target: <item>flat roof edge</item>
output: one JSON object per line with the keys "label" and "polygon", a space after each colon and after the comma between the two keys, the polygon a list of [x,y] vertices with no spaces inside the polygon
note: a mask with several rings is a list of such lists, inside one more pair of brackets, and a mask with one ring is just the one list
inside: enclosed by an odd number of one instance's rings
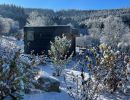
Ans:
{"label": "flat roof edge", "polygon": [[44,26],[24,26],[24,28],[28,27],[26,28],[31,27],[35,27],[33,28],[37,27],[35,28],[41,27],[39,28],[44,27],[72,27],[69,25],[48,25]]}

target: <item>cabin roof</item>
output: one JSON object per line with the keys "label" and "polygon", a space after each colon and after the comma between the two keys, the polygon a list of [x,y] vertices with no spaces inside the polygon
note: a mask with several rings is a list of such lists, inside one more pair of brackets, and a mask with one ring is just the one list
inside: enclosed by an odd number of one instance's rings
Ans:
{"label": "cabin roof", "polygon": [[40,27],[38,28],[47,27],[72,27],[69,25],[48,25],[44,26],[24,26],[27,27],[38,27],[36,28]]}

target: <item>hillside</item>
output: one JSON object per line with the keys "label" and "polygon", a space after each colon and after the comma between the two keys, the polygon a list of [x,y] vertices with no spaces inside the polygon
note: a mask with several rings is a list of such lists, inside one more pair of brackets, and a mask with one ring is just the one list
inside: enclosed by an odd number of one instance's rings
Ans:
{"label": "hillside", "polygon": [[[13,5],[0,5],[0,19],[1,17],[0,23],[0,27],[4,26],[9,27],[10,31],[6,31],[6,33],[10,33],[13,31],[11,31],[12,29],[8,26],[11,26],[6,24],[10,24],[10,21],[5,22],[7,23],[1,23],[4,21],[2,21],[3,19],[1,18],[8,18],[12,20],[12,22],[16,22],[19,24],[12,25],[11,23],[12,27],[20,26],[15,29],[17,30],[24,29],[22,28],[30,22],[30,20],[36,21],[35,23],[34,21],[35,25],[38,19],[40,23],[40,24],[38,22],[38,25],[55,25],[53,24],[62,25],[70,24],[77,28],[78,28],[83,24],[85,24],[87,28],[87,26],[86,21],[95,19],[97,20],[103,18],[103,19],[109,17],[107,16],[112,16],[121,18],[126,24],[130,24],[129,22],[130,20],[130,8],[119,9],[103,10],[67,10],[55,11],[48,9],[25,8]],[[29,19],[30,16],[33,19]],[[1,31],[0,33],[5,32]],[[35,13],[32,13],[33,12]]]}

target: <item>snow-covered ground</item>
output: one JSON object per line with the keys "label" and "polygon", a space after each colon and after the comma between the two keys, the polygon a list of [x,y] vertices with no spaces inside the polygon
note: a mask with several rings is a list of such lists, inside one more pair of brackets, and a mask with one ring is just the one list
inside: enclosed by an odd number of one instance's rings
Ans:
{"label": "snow-covered ground", "polygon": [[[62,77],[56,77],[52,76],[52,74],[54,71],[54,67],[50,64],[51,65],[38,66],[41,70],[41,75],[48,77],[49,77],[59,80],[61,84],[60,86],[61,92],[57,93],[59,92],[45,92],[37,94],[26,94],[24,97],[25,100],[75,100],[69,96],[67,92],[65,83],[64,82]],[[98,99],[99,100],[130,100],[130,95],[129,97],[124,95],[125,94],[121,94],[117,92],[118,93],[111,94],[103,92],[105,93],[101,95]],[[68,73],[69,76],[70,73],[74,73],[75,75],[79,75],[82,73],[79,71],[77,71],[69,69],[65,69],[64,73]],[[88,76],[87,72],[85,76]],[[71,81],[71,76],[69,77],[70,79]]]}
{"label": "snow-covered ground", "polygon": [[[44,92],[36,94],[25,94],[24,99],[25,100],[73,100],[73,98],[71,98],[67,92],[65,83],[64,82],[63,77],[55,77],[51,74],[54,72],[54,67],[50,64],[45,65],[38,66],[41,70],[41,75],[48,77],[54,78],[58,80],[59,80],[61,85],[60,86],[61,92]],[[12,47],[13,46],[15,47],[16,46],[21,49],[23,49],[24,48],[23,41],[18,41],[14,38],[10,37],[3,37],[1,44],[2,43],[1,45],[6,46]],[[112,94],[114,95],[105,93],[99,97],[98,100],[130,100],[130,97],[124,95],[122,94],[116,93]],[[70,74],[68,73],[72,73],[72,72],[76,75],[80,74],[81,73],[78,69],[77,71],[70,69],[73,67],[67,67],[64,72]],[[72,66],[75,62],[74,61],[69,65],[67,66]],[[86,75],[87,76],[88,76],[87,72]],[[71,77],[70,78],[71,80]]]}
{"label": "snow-covered ground", "polygon": [[19,40],[19,42],[15,37],[11,37],[4,36],[0,37],[0,45],[9,49],[21,49],[23,53],[24,48],[24,44],[23,40]]}
{"label": "snow-covered ground", "polygon": [[26,94],[24,97],[25,100],[74,100],[66,93],[65,88],[66,87],[62,87],[63,79],[60,77],[56,77],[52,76],[52,75],[54,71],[54,67],[51,65],[46,65],[44,66],[38,66],[41,70],[41,76],[44,76],[53,78],[60,81],[61,83],[61,87],[60,88],[61,92],[45,92],[37,94]]}
{"label": "snow-covered ground", "polygon": [[48,92],[47,94],[47,92],[39,94],[25,95],[24,100],[73,100],[63,89],[60,93],[54,92]]}

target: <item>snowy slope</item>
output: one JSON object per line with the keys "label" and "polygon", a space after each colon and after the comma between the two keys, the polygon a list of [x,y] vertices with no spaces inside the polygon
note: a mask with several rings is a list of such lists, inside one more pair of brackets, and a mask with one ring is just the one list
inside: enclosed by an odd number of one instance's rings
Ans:
{"label": "snowy slope", "polygon": [[[54,71],[54,69],[52,65],[46,65],[44,66],[39,66],[41,70],[42,74],[41,72],[41,75],[45,75],[43,76],[54,78],[60,81],[61,85],[60,90],[61,88],[61,92],[60,93],[54,92],[45,92],[37,94],[28,94],[24,96],[24,100],[74,100],[74,99],[70,97],[67,93],[66,89],[66,85],[65,85],[62,77],[56,77],[52,76],[52,74]],[[107,93],[104,92],[97,100],[130,100],[130,95],[129,97],[124,95],[124,94],[117,93],[119,92],[113,94]],[[76,71],[69,69],[65,69],[65,71],[63,72],[68,73],[68,75],[73,72],[75,75],[80,75],[81,73],[80,71]],[[85,76],[88,77],[88,76],[87,72]],[[70,75],[69,78],[71,79]]]}
{"label": "snowy slope", "polygon": [[[41,75],[45,75],[43,76],[54,78],[60,81],[61,85],[60,90],[61,88],[61,92],[60,93],[54,92],[46,92],[35,94],[27,94],[24,96],[24,100],[73,100],[67,93],[65,84],[64,83],[63,78],[61,77],[53,77],[52,74],[54,71],[54,70],[53,66],[49,64],[49,65],[42,66],[38,66],[41,70]],[[17,47],[21,49],[23,49],[24,45],[23,46],[23,41],[18,41],[14,38],[3,37],[3,39],[1,41],[1,45],[5,47],[7,47],[11,49],[13,48],[11,47],[17,48]],[[98,100],[130,100],[130,97],[123,95],[124,94],[115,93],[113,94],[105,93],[99,97]],[[78,71],[71,70],[68,66],[67,69],[64,71],[67,73],[72,73],[72,72],[76,75],[78,75],[82,72]],[[76,62],[72,62],[73,65]],[[25,61],[28,61],[26,58]],[[87,74],[86,72],[86,76],[88,76]],[[69,66],[71,66],[70,64]]]}
{"label": "snowy slope", "polygon": [[[61,91],[62,92],[57,93],[59,92],[45,92],[37,94],[28,94],[24,96],[24,99],[27,100],[73,100],[66,92],[64,88],[65,87],[60,87]],[[60,78],[53,77],[52,74],[54,71],[54,69],[52,65],[48,65],[44,66],[37,66],[40,67],[41,71],[41,76],[44,76],[53,78],[59,80],[62,84],[62,78],[58,77]]]}

